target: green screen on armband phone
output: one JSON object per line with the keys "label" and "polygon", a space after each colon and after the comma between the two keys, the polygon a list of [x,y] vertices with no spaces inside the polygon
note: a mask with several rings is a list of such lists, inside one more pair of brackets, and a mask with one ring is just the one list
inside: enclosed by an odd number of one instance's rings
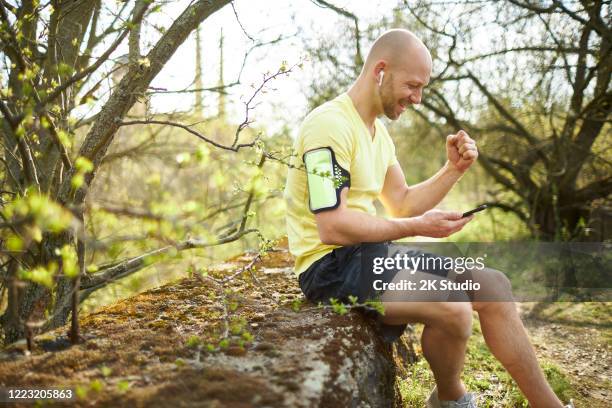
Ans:
{"label": "green screen on armband phone", "polygon": [[304,161],[307,172],[307,179],[309,192],[310,208],[313,212],[325,208],[332,208],[336,206],[338,200],[334,183],[334,171],[332,153],[329,148],[322,148],[309,151],[304,154]]}

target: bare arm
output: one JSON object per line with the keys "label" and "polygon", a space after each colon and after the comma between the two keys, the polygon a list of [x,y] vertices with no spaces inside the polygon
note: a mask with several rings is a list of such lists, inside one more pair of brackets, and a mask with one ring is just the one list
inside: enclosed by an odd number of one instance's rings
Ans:
{"label": "bare arm", "polygon": [[394,217],[407,217],[420,215],[433,208],[443,199],[463,174],[447,164],[433,176],[427,180],[413,186],[408,186],[405,181],[405,176],[399,164],[389,167],[385,179],[381,196],[381,201],[390,215]]}
{"label": "bare arm", "polygon": [[406,217],[420,215],[433,208],[441,201],[465,172],[477,160],[478,152],[475,141],[465,132],[461,130],[456,134],[448,136],[446,141],[447,161],[443,167],[433,176],[427,180],[413,186],[408,186],[405,181],[405,177],[399,165],[390,166],[387,172],[381,195],[381,201],[389,213],[395,217]]}
{"label": "bare arm", "polygon": [[317,213],[315,217],[321,241],[325,244],[346,246],[362,242],[377,242],[390,241],[410,236],[446,237],[462,229],[465,224],[470,221],[473,217],[461,218],[461,213],[433,210],[419,217],[387,219],[375,216],[359,211],[348,209],[346,205],[347,199],[348,187],[341,192],[341,201],[338,208]]}

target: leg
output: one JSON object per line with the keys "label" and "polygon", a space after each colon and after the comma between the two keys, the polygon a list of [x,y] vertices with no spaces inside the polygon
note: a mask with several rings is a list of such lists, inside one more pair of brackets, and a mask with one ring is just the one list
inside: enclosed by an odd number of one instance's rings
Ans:
{"label": "leg", "polygon": [[467,393],[460,378],[463,367],[466,347],[471,330],[472,309],[470,303],[450,302],[384,302],[385,308],[385,314],[383,321],[388,324],[396,324],[420,322],[425,324],[421,340],[423,352],[431,368],[438,387],[438,397],[442,400],[455,400]]}
{"label": "leg", "polygon": [[[539,365],[533,348],[529,340],[514,303],[510,301],[478,301],[479,296],[476,292],[473,307],[478,313],[484,338],[491,352],[509,372],[533,408],[563,407],[562,403],[556,396],[547,382]],[[473,271],[474,280],[480,282],[483,288],[496,291],[493,298],[503,300],[510,300],[512,295],[510,283],[504,274],[495,270],[485,269],[481,271]],[[491,292],[485,298],[490,299]]]}

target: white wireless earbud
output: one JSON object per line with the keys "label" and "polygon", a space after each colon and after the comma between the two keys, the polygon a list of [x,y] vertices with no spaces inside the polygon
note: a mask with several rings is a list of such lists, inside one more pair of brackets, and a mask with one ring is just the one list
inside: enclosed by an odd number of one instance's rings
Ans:
{"label": "white wireless earbud", "polygon": [[384,75],[384,71],[381,70],[380,72],[378,85],[380,86],[378,87],[382,86],[382,83]]}

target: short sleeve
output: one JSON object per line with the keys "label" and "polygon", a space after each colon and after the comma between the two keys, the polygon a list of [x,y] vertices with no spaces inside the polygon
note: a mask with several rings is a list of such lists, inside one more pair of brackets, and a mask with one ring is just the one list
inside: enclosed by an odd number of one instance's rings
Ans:
{"label": "short sleeve", "polygon": [[303,123],[301,131],[302,141],[302,149],[303,153],[319,148],[328,147],[333,150],[337,163],[345,170],[350,172],[354,144],[349,125],[346,120],[340,113],[336,114],[330,112],[326,112],[309,118]]}
{"label": "short sleeve", "polygon": [[384,130],[384,142],[385,144],[384,149],[386,154],[387,164],[387,168],[388,168],[394,165],[399,164],[399,162],[396,155],[396,151],[394,143],[392,139],[383,124],[380,125]]}
{"label": "short sleeve", "polygon": [[390,153],[387,168],[388,168],[394,165],[399,164],[399,162],[396,155],[395,147],[393,142],[390,137],[389,139],[390,147]]}

